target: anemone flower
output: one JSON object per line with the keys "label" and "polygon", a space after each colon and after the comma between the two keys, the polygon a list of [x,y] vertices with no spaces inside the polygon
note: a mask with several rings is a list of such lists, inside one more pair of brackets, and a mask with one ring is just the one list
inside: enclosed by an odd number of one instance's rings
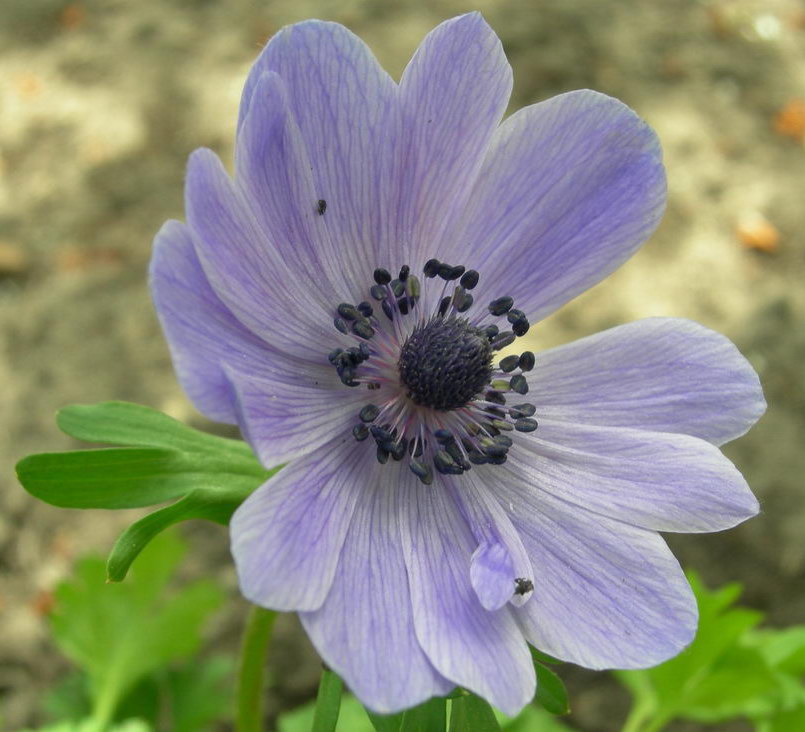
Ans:
{"label": "anemone flower", "polygon": [[706,532],[728,528],[757,513],[758,504],[742,477],[716,446],[742,435],[765,410],[761,389],[754,370],[726,338],[688,320],[655,318],[624,325],[549,351],[501,356],[530,326],[606,276],[633,254],[658,225],[666,199],[660,148],[652,130],[621,102],[590,90],[567,93],[525,108],[502,121],[513,79],[499,40],[478,13],[445,21],[426,37],[396,84],[362,42],[341,25],[313,20],[285,28],[270,40],[249,74],[242,97],[233,177],[210,150],[199,149],[190,158],[186,184],[186,224],[169,220],[157,235],[151,273],[155,302],[182,386],[200,411],[213,420],[237,425],[265,466],[288,464],[241,505],[231,522],[232,548],[243,594],[259,606],[297,612],[317,651],[372,711],[393,713],[461,685],[513,715],[532,699],[536,682],[527,643],[558,658],[595,669],[647,667],[673,656],[692,640],[697,622],[696,603],[679,565],[658,532]]}

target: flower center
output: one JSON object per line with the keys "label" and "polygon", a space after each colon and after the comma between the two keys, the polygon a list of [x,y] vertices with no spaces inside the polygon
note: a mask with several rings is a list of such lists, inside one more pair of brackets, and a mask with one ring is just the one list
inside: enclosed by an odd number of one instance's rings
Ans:
{"label": "flower center", "polygon": [[[412,472],[425,484],[433,483],[435,471],[444,475],[460,475],[475,465],[501,465],[514,442],[508,433],[530,433],[538,427],[533,403],[509,404],[507,399],[528,393],[527,373],[536,365],[532,351],[503,358],[494,366],[494,353],[510,345],[529,330],[528,320],[509,296],[498,297],[479,313],[470,314],[474,302],[472,292],[479,280],[478,272],[431,259],[424,265],[425,287],[406,264],[394,280],[387,269],[377,268],[369,291],[381,312],[368,299],[357,304],[339,303],[333,323],[340,334],[355,339],[356,345],[331,351],[328,358],[344,385],[355,388],[364,386],[371,393],[357,415],[352,434],[358,442],[373,437],[379,463],[406,460]],[[506,318],[511,329],[503,330],[489,318]]]}
{"label": "flower center", "polygon": [[407,395],[415,404],[441,411],[447,411],[466,406],[490,381],[492,373],[492,348],[484,332],[473,326],[464,318],[448,318],[436,317],[422,325],[418,325],[403,344],[398,363],[401,382],[408,390]]}

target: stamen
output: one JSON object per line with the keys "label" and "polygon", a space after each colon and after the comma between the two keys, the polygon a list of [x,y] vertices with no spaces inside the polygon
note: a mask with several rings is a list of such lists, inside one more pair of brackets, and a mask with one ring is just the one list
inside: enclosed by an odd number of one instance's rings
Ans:
{"label": "stamen", "polygon": [[[359,443],[372,435],[379,464],[406,460],[411,471],[425,486],[433,483],[435,474],[459,476],[474,466],[504,464],[514,443],[509,434],[534,432],[538,427],[533,404],[507,405],[507,396],[529,392],[525,374],[535,367],[535,355],[529,351],[499,359],[496,370],[491,362],[496,352],[510,345],[530,328],[526,315],[515,307],[512,296],[493,299],[484,311],[469,315],[475,301],[470,291],[479,284],[479,272],[432,258],[423,267],[425,280],[439,278],[442,290],[424,301],[438,304],[434,312],[421,312],[422,282],[405,263],[395,279],[387,268],[376,268],[368,288],[370,298],[355,304],[339,302],[333,324],[342,335],[356,338],[355,346],[334,348],[326,355],[342,383],[350,387],[365,386],[371,399],[359,409],[351,434]],[[502,330],[489,317],[505,317],[512,330]],[[376,302],[386,318],[378,320]]]}
{"label": "stamen", "polygon": [[499,316],[508,312],[513,307],[513,298],[507,296],[491,301],[488,307],[489,311],[492,315]]}
{"label": "stamen", "polygon": [[524,396],[528,391],[528,384],[526,379],[521,373],[512,377],[509,382],[509,385],[512,391],[514,391]]}
{"label": "stamen", "polygon": [[479,278],[479,273],[476,271],[471,269],[466,271],[462,276],[460,280],[461,286],[468,290],[472,290],[478,284]]}
{"label": "stamen", "polygon": [[433,278],[438,275],[441,264],[438,259],[429,259],[426,263],[423,269],[424,273],[427,278]]}
{"label": "stamen", "polygon": [[507,373],[513,371],[519,366],[520,356],[516,355],[511,355],[506,357],[500,361],[499,366],[502,371]]}
{"label": "stamen", "polygon": [[386,285],[390,283],[392,278],[388,270],[382,268],[378,268],[374,270],[373,276],[375,281],[378,285]]}
{"label": "stamen", "polygon": [[348,321],[353,321],[360,318],[361,314],[356,306],[346,303],[342,303],[338,305],[337,310],[339,316]]}

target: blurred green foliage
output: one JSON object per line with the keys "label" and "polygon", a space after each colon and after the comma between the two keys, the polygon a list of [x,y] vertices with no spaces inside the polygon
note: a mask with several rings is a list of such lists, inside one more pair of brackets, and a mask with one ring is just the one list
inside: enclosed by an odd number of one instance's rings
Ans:
{"label": "blurred green foliage", "polygon": [[203,580],[175,587],[172,578],[185,553],[185,545],[171,533],[158,536],[139,556],[126,583],[107,584],[104,560],[90,557],[78,561],[73,578],[58,586],[50,622],[55,644],[79,669],[52,692],[46,706],[51,715],[63,721],[51,729],[74,732],[139,732],[161,727],[176,732],[203,732],[210,723],[231,714],[231,660],[217,657],[201,662],[195,657],[201,648],[203,629],[225,597],[213,581]]}

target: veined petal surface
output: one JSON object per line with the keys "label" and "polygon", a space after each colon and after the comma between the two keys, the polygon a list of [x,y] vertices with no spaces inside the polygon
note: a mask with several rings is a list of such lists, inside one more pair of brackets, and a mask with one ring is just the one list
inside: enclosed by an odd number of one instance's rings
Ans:
{"label": "veined petal surface", "polygon": [[374,456],[353,441],[342,450],[324,448],[288,465],[247,498],[235,512],[230,523],[232,548],[242,593],[253,603],[279,610],[315,610],[324,602],[337,569],[338,558],[348,532],[355,506],[363,497],[354,485],[354,476],[372,469]]}
{"label": "veined petal surface", "polygon": [[302,370],[277,369],[270,373],[252,377],[229,368],[226,372],[234,390],[238,420],[242,433],[265,466],[276,466],[316,450],[336,437],[349,435],[352,427],[358,422],[358,413],[366,401],[366,393],[359,389],[345,390],[332,367],[328,366],[310,366]]}
{"label": "veined petal surface", "polygon": [[436,247],[452,219],[461,215],[489,144],[506,108],[512,87],[512,73],[498,38],[479,13],[470,13],[444,22],[427,35],[407,66],[400,82],[399,103],[402,120],[398,143],[396,185],[396,227],[391,233],[390,246],[402,249],[392,266],[414,261],[423,263],[437,252]]}
{"label": "veined petal surface", "polygon": [[530,654],[509,606],[493,611],[484,610],[472,587],[469,575],[470,558],[477,544],[450,493],[421,485],[412,475],[403,476],[399,507],[403,548],[410,584],[413,607],[413,620],[417,637],[434,667],[447,678],[483,697],[507,714],[515,714],[534,696],[536,681]]}
{"label": "veined petal surface", "polygon": [[608,428],[542,420],[536,435],[519,441],[520,449],[510,457],[512,470],[517,470],[522,480],[533,487],[533,500],[529,508],[529,516],[540,509],[543,494],[548,494],[576,506],[579,511],[590,511],[647,529],[675,532],[708,532],[730,528],[756,514],[759,509],[758,503],[738,470],[717,448],[703,440],[685,435],[621,428]]}
{"label": "veined petal surface", "polygon": [[489,148],[463,218],[450,237],[452,258],[469,263],[484,274],[477,293],[483,303],[505,294],[512,297],[534,323],[610,274],[640,247],[657,226],[665,207],[666,182],[658,140],[649,126],[621,102],[590,90],[567,93],[520,110],[501,124]]}
{"label": "veined petal surface", "polygon": [[741,436],[756,422],[766,408],[761,386],[755,370],[727,338],[692,321],[672,318],[649,318],[605,331],[539,354],[530,393],[543,418],[592,425],[631,427],[693,435],[719,445]]}
{"label": "veined petal surface", "polygon": [[[303,173],[311,178],[314,196],[309,205],[315,207],[318,199],[326,200],[327,208],[320,223],[327,228],[330,238],[357,281],[367,283],[374,267],[383,265],[381,250],[388,256],[385,222],[391,215],[396,128],[400,121],[396,111],[396,86],[363,41],[339,24],[312,20],[286,27],[271,39],[252,68],[246,83],[241,103],[239,136],[244,136],[248,117],[256,103],[266,104],[260,78],[268,72],[279,76],[287,94],[288,110],[297,125],[308,155],[310,170]],[[239,161],[251,152],[239,149]],[[347,299],[351,293],[344,292],[340,296]]]}
{"label": "veined petal surface", "polygon": [[455,685],[435,670],[422,649],[414,631],[409,584],[401,544],[398,496],[402,486],[390,480],[381,465],[360,478],[363,485],[355,487],[361,494],[330,591],[323,605],[318,610],[299,614],[301,621],[321,656],[346,682],[354,693],[377,713],[390,714],[421,703],[431,697],[447,694]]}
{"label": "veined petal surface", "polygon": [[195,251],[191,231],[179,221],[167,221],[154,240],[154,251],[150,266],[150,284],[160,322],[166,334],[176,372],[185,391],[198,409],[210,419],[233,424],[237,421],[234,396],[231,383],[224,370],[224,364],[236,366],[245,373],[265,375],[270,372],[273,356],[266,343],[245,327],[228,309],[212,289],[204,273]]}
{"label": "veined petal surface", "polygon": [[512,468],[490,474],[489,488],[509,510],[534,567],[534,592],[531,599],[515,612],[529,642],[550,655],[593,669],[649,667],[674,656],[692,641],[698,618],[695,599],[679,564],[658,534],[588,511],[541,491]]}
{"label": "veined petal surface", "polygon": [[[331,285],[318,273],[290,269],[256,217],[243,193],[232,183],[216,154],[204,149],[195,151],[189,161],[185,195],[188,223],[193,232],[197,252],[208,281],[219,298],[245,326],[263,340],[299,359],[321,364],[322,352],[320,344],[333,341],[332,306],[335,296]],[[277,339],[279,325],[282,337]]]}

